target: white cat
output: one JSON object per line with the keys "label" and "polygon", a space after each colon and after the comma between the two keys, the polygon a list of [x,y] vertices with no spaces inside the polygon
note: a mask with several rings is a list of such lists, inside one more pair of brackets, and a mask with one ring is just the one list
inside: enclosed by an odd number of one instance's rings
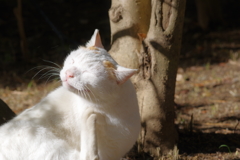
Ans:
{"label": "white cat", "polygon": [[97,160],[118,160],[131,149],[137,138],[140,130],[140,118],[137,100],[134,88],[129,79],[137,70],[122,67],[115,62],[103,47],[98,30],[95,31],[91,39],[85,47],[80,47],[76,50],[71,52],[64,62],[64,66],[60,73],[62,82],[62,86],[55,90],[33,107],[23,112],[12,120],[0,127],[0,160]]}

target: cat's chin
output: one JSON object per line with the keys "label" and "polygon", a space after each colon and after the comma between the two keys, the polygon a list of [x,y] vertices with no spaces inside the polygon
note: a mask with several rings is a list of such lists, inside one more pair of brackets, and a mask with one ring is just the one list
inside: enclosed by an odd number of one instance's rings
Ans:
{"label": "cat's chin", "polygon": [[62,84],[63,87],[70,91],[75,92],[78,90],[76,89],[70,85],[69,85],[67,81],[63,81]]}
{"label": "cat's chin", "polygon": [[70,91],[78,94],[81,93],[86,92],[90,93],[90,90],[87,89],[79,90],[75,88],[69,84],[68,83],[67,81],[63,81],[62,84],[63,87]]}

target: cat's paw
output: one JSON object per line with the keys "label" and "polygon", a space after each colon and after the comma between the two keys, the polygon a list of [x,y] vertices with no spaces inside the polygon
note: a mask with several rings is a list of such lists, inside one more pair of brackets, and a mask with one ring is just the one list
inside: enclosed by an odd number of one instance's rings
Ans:
{"label": "cat's paw", "polygon": [[90,159],[94,160],[99,160],[99,158],[100,157],[96,156]]}
{"label": "cat's paw", "polygon": [[88,156],[84,156],[79,159],[81,160],[99,160],[99,156],[97,155],[86,155]]}
{"label": "cat's paw", "polygon": [[82,114],[82,118],[84,122],[85,124],[87,120],[90,116],[90,115],[94,113],[94,110],[91,108],[89,107],[85,109],[85,112],[84,110]]}

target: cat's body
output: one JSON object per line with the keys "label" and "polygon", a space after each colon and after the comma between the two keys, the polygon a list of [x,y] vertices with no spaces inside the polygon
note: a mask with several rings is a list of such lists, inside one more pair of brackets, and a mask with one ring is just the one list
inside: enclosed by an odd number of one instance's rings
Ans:
{"label": "cat's body", "polygon": [[135,73],[135,70],[124,68],[118,65],[107,53],[102,47],[98,31],[96,31],[86,48],[82,47],[70,54],[65,61],[64,66],[60,74],[63,85],[52,92],[39,103],[33,107],[23,112],[12,120],[0,127],[0,160],[4,159],[15,160],[30,160],[34,159],[55,160],[92,160],[96,159],[103,160],[119,160],[134,144],[138,136],[140,128],[140,118],[136,96],[134,88],[128,78]]}

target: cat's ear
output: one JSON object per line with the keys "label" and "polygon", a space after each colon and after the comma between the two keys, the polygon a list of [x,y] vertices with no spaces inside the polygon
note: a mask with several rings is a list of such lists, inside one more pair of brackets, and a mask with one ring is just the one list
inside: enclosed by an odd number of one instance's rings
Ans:
{"label": "cat's ear", "polygon": [[131,69],[120,66],[117,66],[117,70],[116,68],[115,73],[116,79],[118,84],[123,84],[125,82],[133,75],[137,72],[137,69]]}
{"label": "cat's ear", "polygon": [[86,47],[95,47],[104,48],[102,44],[101,39],[99,32],[99,30],[97,29],[95,29],[94,33],[91,38],[90,40],[86,45]]}

